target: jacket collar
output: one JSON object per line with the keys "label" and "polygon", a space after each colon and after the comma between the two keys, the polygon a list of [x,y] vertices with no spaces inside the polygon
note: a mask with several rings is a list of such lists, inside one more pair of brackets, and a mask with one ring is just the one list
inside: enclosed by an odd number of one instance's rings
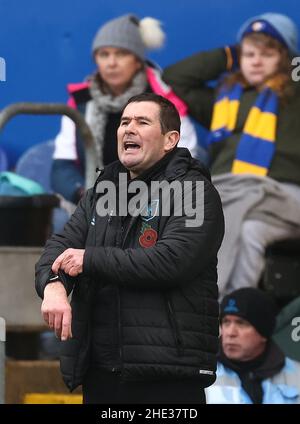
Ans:
{"label": "jacket collar", "polygon": [[[146,182],[150,180],[153,180],[160,175],[160,179],[165,179],[169,181],[175,180],[186,174],[187,170],[194,170],[202,174],[205,179],[211,180],[210,174],[208,170],[200,161],[193,159],[188,149],[186,148],[177,147],[166,155],[159,161],[136,178]],[[123,166],[119,160],[106,166],[101,172],[96,182],[96,184],[101,180],[106,179],[118,183],[119,173],[127,173],[129,178],[129,171]]]}

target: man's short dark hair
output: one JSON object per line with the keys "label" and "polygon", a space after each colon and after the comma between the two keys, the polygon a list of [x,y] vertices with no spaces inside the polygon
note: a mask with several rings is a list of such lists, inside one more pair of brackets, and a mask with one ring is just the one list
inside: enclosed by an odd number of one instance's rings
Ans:
{"label": "man's short dark hair", "polygon": [[160,109],[159,116],[162,134],[166,134],[169,131],[177,131],[180,135],[180,128],[181,122],[179,114],[174,104],[167,99],[162,96],[158,95],[154,93],[141,93],[130,98],[127,102],[123,110],[131,103],[138,102],[152,102],[157,103]]}

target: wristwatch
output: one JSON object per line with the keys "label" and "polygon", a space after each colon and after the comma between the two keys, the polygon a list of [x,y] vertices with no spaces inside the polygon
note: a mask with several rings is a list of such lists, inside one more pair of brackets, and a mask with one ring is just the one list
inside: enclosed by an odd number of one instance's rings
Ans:
{"label": "wristwatch", "polygon": [[61,277],[60,279],[59,275],[54,275],[50,278],[49,278],[48,282],[51,283],[58,282],[56,281],[61,281]]}

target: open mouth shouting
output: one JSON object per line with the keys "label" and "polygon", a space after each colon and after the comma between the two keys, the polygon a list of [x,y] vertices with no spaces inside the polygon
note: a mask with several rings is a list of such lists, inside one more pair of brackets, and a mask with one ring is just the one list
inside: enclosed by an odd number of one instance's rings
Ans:
{"label": "open mouth shouting", "polygon": [[124,150],[127,151],[131,151],[138,150],[142,147],[139,144],[133,141],[125,141],[124,144]]}

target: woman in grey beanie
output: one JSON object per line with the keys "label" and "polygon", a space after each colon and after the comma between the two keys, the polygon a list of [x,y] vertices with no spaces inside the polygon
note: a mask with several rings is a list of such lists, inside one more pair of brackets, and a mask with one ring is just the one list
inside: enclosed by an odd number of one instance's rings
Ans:
{"label": "woman in grey beanie", "polygon": [[94,137],[94,154],[89,158],[87,170],[85,169],[84,146],[76,131],[74,124],[68,117],[63,117],[62,121],[61,130],[55,141],[55,150],[51,177],[53,189],[71,202],[77,203],[85,189],[92,186],[96,178],[96,167],[101,168],[117,159],[117,149],[116,134],[120,119],[122,109],[130,97],[146,91],[154,92],[168,98],[175,104],[181,116],[182,125],[180,146],[189,148],[192,155],[196,155],[197,143],[196,132],[191,122],[187,116],[187,109],[185,105],[161,79],[159,70],[147,61],[145,55],[146,49],[158,48],[162,46],[165,37],[158,20],[148,17],[140,20],[136,16],[129,14],[108,21],[99,29],[92,43],[92,54],[97,66],[97,71],[88,77],[84,83],[67,85],[70,96],[69,105],[77,109],[84,114],[86,120],[90,127]]}

